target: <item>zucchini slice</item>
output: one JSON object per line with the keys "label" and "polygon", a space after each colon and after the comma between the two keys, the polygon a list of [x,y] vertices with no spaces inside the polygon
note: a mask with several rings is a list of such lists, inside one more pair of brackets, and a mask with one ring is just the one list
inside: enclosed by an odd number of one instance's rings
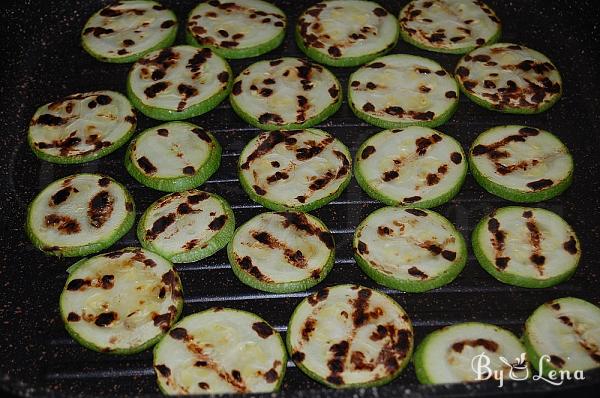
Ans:
{"label": "zucchini slice", "polygon": [[469,162],[471,171],[477,182],[489,192],[505,199],[520,202],[535,202],[549,199],[558,195],[568,188],[572,181],[574,163],[568,149],[557,137],[546,131],[531,127],[510,125],[495,127],[484,132],[475,139],[469,152]]}
{"label": "zucchini slice", "polygon": [[245,122],[264,130],[293,129],[307,128],[322,122],[338,110],[342,101],[341,87],[336,77],[328,70],[320,65],[311,63],[303,59],[287,57],[268,61],[260,61],[249,66],[235,79],[230,97],[230,101],[233,109]]}
{"label": "zucchini slice", "polygon": [[501,24],[499,19],[491,8],[481,1],[465,0],[413,0],[401,10],[399,17],[401,36],[405,41],[419,48],[432,51],[445,53],[460,54],[466,53],[480,46],[496,42],[501,34]]}
{"label": "zucchini slice", "polygon": [[394,54],[379,58],[355,71],[349,78],[348,97],[349,105],[357,117],[373,125],[384,128],[396,128],[414,125],[433,127],[443,124],[452,116],[458,105],[458,86],[450,74],[445,71],[438,63],[430,59],[404,54]]}
{"label": "zucchini slice", "polygon": [[473,231],[472,242],[475,256],[485,270],[501,282],[517,286],[532,288],[541,288],[553,286],[570,278],[577,268],[581,252],[579,241],[573,229],[558,215],[545,209],[512,206],[498,209],[482,219]]}
{"label": "zucchini slice", "polygon": [[413,330],[409,317],[401,306],[390,297],[376,290],[356,285],[338,285],[323,289],[307,297],[296,308],[289,322],[286,340],[287,346],[292,359],[301,370],[314,380],[334,388],[364,388],[386,384],[398,376],[409,361],[413,350]]}
{"label": "zucchini slice", "polygon": [[463,93],[476,104],[488,109],[507,113],[522,114],[531,114],[543,112],[551,107],[562,96],[562,79],[555,65],[544,55],[536,51],[520,45],[508,43],[499,43],[476,49],[462,57],[458,63],[455,72],[455,76]]}
{"label": "zucchini slice", "polygon": [[332,0],[319,2],[305,10],[299,18],[295,31],[296,42],[301,50],[309,57],[322,64],[341,67],[347,67],[360,65],[388,52],[396,45],[399,34],[399,29],[395,17],[377,3],[369,1],[345,0]]}
{"label": "zucchini slice", "polygon": [[232,73],[229,65],[225,60],[208,48],[199,48],[183,45],[155,51],[138,60],[132,67],[129,73],[127,81],[127,93],[134,106],[147,116],[159,120],[179,120],[194,117],[205,113],[213,109],[229,94],[232,80]]}
{"label": "zucchini slice", "polygon": [[583,371],[600,367],[600,308],[591,303],[581,299],[572,297],[564,297],[547,302],[536,309],[526,322],[523,340],[529,357],[537,371],[547,376],[550,371]]}
{"label": "zucchini slice", "polygon": [[82,256],[97,252],[111,246],[132,228],[135,217],[135,207],[132,197],[122,185],[108,176],[93,174],[75,174],[53,182],[41,191],[28,206],[26,232],[34,246],[48,254],[57,256],[72,257]]}
{"label": "zucchini slice", "polygon": [[284,344],[278,332],[257,315],[240,310],[216,307],[186,317],[176,324],[154,349],[154,366],[160,390],[167,395],[190,395],[236,393],[256,393],[277,391],[282,383],[286,369],[287,357]]}
{"label": "zucchini slice", "polygon": [[[529,365],[525,356],[525,347],[514,334],[507,330],[491,324],[475,322],[466,322],[445,327],[432,332],[420,343],[415,352],[414,358],[415,372],[420,383],[425,384],[459,383],[479,381],[490,378],[489,371],[496,372],[502,371],[505,380],[511,376],[516,380],[523,380],[529,376]],[[489,359],[489,363],[482,359],[480,373],[477,368],[479,361],[478,356],[483,359],[483,354]],[[487,369],[482,366],[487,363]]]}
{"label": "zucchini slice", "polygon": [[135,130],[137,119],[134,111],[128,99],[117,92],[104,90],[70,95],[60,100],[45,105],[37,109],[30,123],[28,134],[28,143],[35,155],[41,159],[54,163],[65,164],[83,163],[103,157],[117,149],[129,140]]}
{"label": "zucchini slice", "polygon": [[238,166],[240,182],[252,200],[272,210],[290,210],[309,211],[325,205],[339,196],[351,181],[351,154],[343,143],[324,131],[316,129],[263,132],[249,142],[242,152]]}
{"label": "zucchini slice", "polygon": [[434,211],[410,208],[385,207],[375,211],[366,217],[356,229],[353,240],[354,256],[358,264],[367,275],[378,283],[391,288],[408,292],[421,292],[433,289],[449,283],[456,278],[465,266],[467,255],[466,245],[463,237],[447,219]]}
{"label": "zucchini slice", "polygon": [[129,145],[125,158],[125,166],[129,173],[138,181],[144,185],[161,191],[174,192],[183,191],[201,185],[216,172],[220,165],[221,151],[221,146],[212,134],[200,127],[191,123],[183,122],[169,122],[146,130],[138,135]]}
{"label": "zucchini slice", "polygon": [[285,30],[287,22],[285,14],[279,8],[272,4],[261,0],[243,0],[222,2],[214,0],[198,4],[190,13],[188,17],[186,36],[188,44],[201,47],[209,47],[224,58],[238,59],[258,56],[276,48],[281,44],[285,36]]}
{"label": "zucchini slice", "polygon": [[137,231],[138,238],[144,248],[155,252],[175,263],[184,263],[196,261],[209,256],[226,246],[232,237],[235,229],[235,221],[233,212],[227,202],[221,196],[198,190],[191,190],[186,192],[170,194],[161,198],[148,207],[142,216],[138,224]]}
{"label": "zucchini slice", "polygon": [[123,2],[115,2],[103,8],[90,17],[85,25],[81,34],[81,42],[84,49],[91,55],[101,61],[115,63],[125,63],[134,62],[146,54],[154,50],[169,46],[175,41],[177,30],[177,19],[174,13],[166,8],[158,2],[142,0],[132,0]]}
{"label": "zucchini slice", "polygon": [[96,351],[115,354],[133,354],[144,350],[154,345],[169,329],[181,313],[183,302],[181,282],[171,263],[158,255],[140,248],[131,247],[80,260],[69,269],[70,274],[60,297],[60,311],[67,330],[75,340],[85,347]]}
{"label": "zucchini slice", "polygon": [[460,190],[468,169],[464,153],[460,145],[454,138],[429,128],[414,126],[401,129],[385,130],[372,136],[363,143],[358,150],[355,162],[355,176],[358,183],[369,196],[391,206],[407,206],[425,208],[438,206],[452,199]]}
{"label": "zucchini slice", "polygon": [[295,212],[269,212],[260,214],[238,228],[228,246],[227,252],[234,274],[244,283],[254,288],[268,292],[285,293],[303,291],[321,282],[327,275],[333,266],[334,261],[335,247],[332,235],[322,221],[307,213]]}

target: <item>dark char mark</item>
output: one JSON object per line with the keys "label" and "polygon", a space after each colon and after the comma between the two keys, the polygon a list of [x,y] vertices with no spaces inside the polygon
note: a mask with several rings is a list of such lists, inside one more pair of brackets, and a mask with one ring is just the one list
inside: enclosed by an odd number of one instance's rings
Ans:
{"label": "dark char mark", "polygon": [[94,196],[90,201],[88,205],[88,209],[87,213],[90,220],[90,224],[96,228],[100,228],[110,217],[113,211],[114,198],[110,194],[108,191],[101,191]]}
{"label": "dark char mark", "polygon": [[222,229],[225,224],[228,218],[229,217],[225,214],[219,216],[210,222],[208,226],[211,230],[216,231]]}
{"label": "dark char mark", "polygon": [[267,322],[256,322],[252,325],[252,329],[257,333],[259,337],[265,339],[274,334],[274,331],[271,326],[266,323]]}
{"label": "dark char mark", "polygon": [[149,159],[144,156],[140,157],[142,158],[136,159],[138,164],[146,174],[152,174],[156,172],[157,168],[151,163]]}

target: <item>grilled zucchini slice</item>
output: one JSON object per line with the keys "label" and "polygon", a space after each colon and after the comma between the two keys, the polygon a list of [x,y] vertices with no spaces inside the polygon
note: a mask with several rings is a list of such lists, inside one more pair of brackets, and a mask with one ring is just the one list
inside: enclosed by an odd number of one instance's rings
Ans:
{"label": "grilled zucchini slice", "polygon": [[380,386],[389,382],[399,375],[410,359],[413,348],[413,329],[409,318],[403,308],[390,297],[376,290],[356,285],[339,285],[323,289],[307,297],[296,308],[290,320],[286,337],[287,347],[292,359],[301,370],[314,380],[334,388],[346,388]]}
{"label": "grilled zucchini slice", "polygon": [[558,195],[567,189],[572,181],[574,163],[568,149],[558,138],[549,132],[531,127],[510,125],[495,127],[484,132],[473,142],[469,155],[469,161],[471,172],[479,184],[489,192],[505,199],[517,202],[535,202],[549,199]]}
{"label": "grilled zucchini slice", "polygon": [[75,340],[85,347],[96,351],[115,354],[133,354],[149,348],[162,338],[179,316],[183,305],[181,282],[171,263],[158,255],[144,249],[131,247],[80,260],[69,269],[70,274],[60,297],[60,311],[67,330]]}
{"label": "grilled zucchini slice", "polygon": [[137,235],[143,247],[157,253],[175,263],[184,263],[196,261],[209,256],[226,246],[233,235],[235,227],[234,214],[226,201],[218,195],[198,190],[191,190],[185,192],[166,195],[155,202],[144,212],[138,224]]}
{"label": "grilled zucchini slice", "polygon": [[320,2],[310,7],[302,13],[298,20],[295,31],[296,42],[301,50],[309,57],[320,63],[333,66],[346,67],[361,65],[390,51],[397,44],[399,29],[395,17],[377,3],[369,1],[345,0],[333,0]]}
{"label": "grilled zucchini slice", "polygon": [[279,333],[261,318],[254,314],[240,310],[217,307],[185,317],[173,327],[154,349],[154,366],[160,390],[167,395],[188,395],[235,393],[256,393],[277,391],[282,383],[286,369],[287,357],[284,345]]}
{"label": "grilled zucchini slice", "polygon": [[562,79],[555,65],[544,55],[536,51],[520,45],[508,43],[498,43],[492,45],[479,48],[463,56],[456,66],[455,75],[461,90],[467,97],[477,104],[488,109],[507,113],[522,114],[531,114],[544,112],[557,102],[562,94]]}
{"label": "grilled zucchini slice", "polygon": [[473,231],[472,240],[474,253],[481,266],[489,273],[501,282],[517,286],[532,288],[541,288],[553,286],[570,278],[577,268],[581,252],[579,241],[573,229],[558,215],[545,209],[511,206],[496,210],[481,220]]}
{"label": "grilled zucchini slice", "polygon": [[[503,371],[505,380],[512,376],[514,380],[523,380],[529,376],[529,366],[525,354],[525,347],[514,334],[507,330],[491,324],[475,322],[466,322],[445,327],[432,332],[420,343],[415,352],[414,358],[415,372],[420,383],[425,384],[460,383],[479,381],[490,378],[487,369],[482,368],[478,375],[477,368],[473,369],[473,365],[477,366],[479,356],[484,354],[490,361],[487,367],[492,371]],[[482,359],[482,364],[487,363]]]}
{"label": "grilled zucchini slice", "polygon": [[50,103],[38,108],[31,121],[28,132],[28,143],[35,155],[41,159],[54,163],[65,164],[83,163],[103,157],[114,151],[127,142],[134,132],[137,120],[134,110],[126,97],[114,91],[103,90],[99,91],[72,94],[60,100]]}
{"label": "grilled zucchini slice", "polygon": [[201,47],[209,47],[224,58],[238,59],[258,56],[276,48],[281,44],[285,36],[285,30],[287,22],[285,14],[276,6],[265,1],[257,0],[239,0],[226,2],[214,1],[202,2],[191,11],[188,17],[186,36],[188,44]]}
{"label": "grilled zucchini slice", "polygon": [[242,152],[238,163],[239,177],[242,186],[252,200],[272,210],[290,210],[308,211],[321,207],[338,197],[350,182],[351,176],[351,154],[343,143],[324,131],[316,129],[263,132],[249,142]]}
{"label": "grilled zucchini slice", "polygon": [[321,282],[328,274],[334,263],[335,245],[332,235],[324,224],[317,218],[308,214],[299,212],[261,213],[238,228],[228,246],[228,257],[234,273],[243,283],[260,290],[278,293],[285,293],[303,291]]}
{"label": "grilled zucchini slice", "polygon": [[358,117],[373,125],[384,128],[397,128],[415,125],[434,127],[445,123],[454,113],[458,105],[458,87],[452,76],[445,71],[438,63],[430,59],[404,54],[394,54],[379,58],[357,70],[349,77],[348,98],[349,106]]}
{"label": "grilled zucchini slice", "polygon": [[401,37],[407,42],[419,48],[432,51],[445,53],[460,54],[466,53],[480,46],[496,42],[501,34],[501,25],[499,19],[491,8],[481,1],[465,0],[412,0],[401,11],[399,17]]}
{"label": "grilled zucchini slice", "polygon": [[571,297],[564,297],[545,303],[536,309],[526,322],[523,340],[529,357],[535,368],[545,376],[551,371],[562,371],[567,370],[571,372],[587,370],[600,367],[600,308],[593,304],[582,299]]}
{"label": "grilled zucchini slice", "polygon": [[174,13],[157,2],[142,0],[129,1],[112,3],[91,16],[85,25],[81,34],[81,42],[84,49],[91,55],[101,61],[115,63],[127,63],[135,61],[154,50],[169,46],[175,41],[177,30],[177,19]]}
{"label": "grilled zucchini slice", "polygon": [[186,119],[206,113],[216,107],[229,93],[231,87],[232,77],[231,69],[225,60],[208,48],[198,48],[182,45],[155,51],[138,60],[132,67],[129,73],[127,81],[127,93],[134,106],[148,117],[161,120],[177,120]]}
{"label": "grilled zucchini slice", "polygon": [[233,109],[245,122],[264,130],[293,129],[300,129],[313,126],[325,120],[339,109],[342,101],[341,87],[336,77],[329,71],[320,65],[311,63],[303,59],[287,57],[268,61],[260,61],[249,66],[235,79],[230,97],[230,101]]}
{"label": "grilled zucchini slice", "polygon": [[402,129],[386,130],[372,136],[363,143],[358,150],[355,162],[355,176],[358,183],[371,197],[391,206],[408,206],[424,208],[435,207],[452,199],[460,190],[468,168],[464,153],[460,145],[454,138],[425,127],[413,126]]}
{"label": "grilled zucchini slice", "polygon": [[26,232],[35,247],[51,255],[69,257],[82,256],[97,252],[111,246],[132,228],[135,217],[135,207],[132,197],[122,185],[109,177],[96,174],[75,174],[53,182],[41,191],[29,205],[27,213]]}
{"label": "grilled zucchini slice", "polygon": [[449,283],[456,278],[465,266],[467,255],[466,245],[462,236],[447,219],[434,211],[411,208],[384,207],[373,212],[362,221],[356,229],[353,240],[354,256],[358,264],[367,275],[380,284],[395,289],[410,292],[421,292],[433,289]]}
{"label": "grilled zucchini slice", "polygon": [[129,145],[125,158],[125,166],[129,173],[138,181],[144,185],[161,191],[174,192],[183,191],[201,185],[216,172],[220,165],[221,151],[221,146],[212,134],[200,127],[191,123],[183,122],[169,122],[146,130],[138,135]]}

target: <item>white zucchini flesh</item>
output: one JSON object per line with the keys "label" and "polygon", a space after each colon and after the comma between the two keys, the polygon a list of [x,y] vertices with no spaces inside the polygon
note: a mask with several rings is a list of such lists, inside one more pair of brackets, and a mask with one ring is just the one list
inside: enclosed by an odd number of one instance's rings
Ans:
{"label": "white zucchini flesh", "polygon": [[287,358],[283,343],[278,333],[260,317],[247,312],[219,307],[210,309],[187,317],[178,322],[154,349],[154,366],[161,390],[167,395],[271,392],[277,389],[284,375]]}
{"label": "white zucchini flesh", "polygon": [[262,124],[270,123],[280,125],[295,123],[303,123],[318,115],[337,102],[341,91],[340,85],[334,75],[322,66],[296,58],[284,58],[270,61],[260,61],[251,65],[246,69],[235,79],[232,90],[231,100],[243,112]]}
{"label": "white zucchini flesh", "polygon": [[47,186],[42,192],[38,194],[30,206],[28,216],[28,223],[32,233],[51,251],[54,246],[63,249],[84,246],[107,239],[120,229],[133,209],[133,203],[125,188],[113,180],[105,176],[93,174],[77,174],[56,181]]}
{"label": "white zucchini flesh", "polygon": [[[545,355],[549,357],[544,359],[549,362],[554,369],[574,371],[590,369],[600,367],[600,308],[586,301],[571,297],[567,297],[554,300],[538,307],[526,322],[525,331],[525,339],[535,351],[538,357]],[[544,368],[548,367],[544,361]]]}
{"label": "white zucchini flesh", "polygon": [[127,248],[82,260],[72,267],[60,300],[61,314],[69,332],[82,344],[99,351],[108,352],[125,353],[129,350],[135,351],[167,331],[175,321],[183,303],[181,283],[170,262],[152,252],[139,248]]}
{"label": "white zucchini flesh", "polygon": [[413,345],[413,332],[411,323],[406,313],[393,299],[375,290],[355,285],[339,285],[324,289],[308,297],[297,306],[289,323],[287,335],[288,349],[297,365],[310,376],[333,387],[346,387],[384,383],[398,375],[411,356]]}
{"label": "white zucchini flesh", "polygon": [[491,264],[498,270],[506,274],[532,279],[543,280],[568,274],[574,270],[577,266],[581,252],[578,239],[573,229],[559,215],[544,209],[538,208],[514,207],[500,208],[483,220],[484,224],[474,237],[479,248]]}
{"label": "white zucchini flesh", "polygon": [[39,108],[32,118],[29,129],[29,141],[36,151],[51,157],[70,158],[88,156],[93,157],[94,154],[122,141],[136,126],[136,117],[130,102],[125,96],[113,91],[104,90],[91,92],[73,94],[55,102],[49,103]]}
{"label": "white zucchini flesh", "polygon": [[231,243],[233,257],[242,270],[262,282],[271,283],[285,283],[301,281],[312,278],[319,279],[334,250],[333,236],[321,221],[306,213],[294,212],[287,212],[277,213],[269,212],[260,214],[241,226],[236,232]]}
{"label": "white zucchini flesh", "polygon": [[456,50],[480,46],[484,44],[497,35],[500,29],[500,21],[495,14],[487,5],[480,1],[466,0],[413,0],[404,7],[400,13],[400,27],[410,38],[425,48]]}
{"label": "white zucchini flesh", "polygon": [[364,178],[370,189],[396,202],[403,204],[416,204],[441,197],[456,189],[457,185],[462,184],[467,167],[463,151],[459,143],[451,137],[429,128],[417,126],[412,126],[402,129],[385,130],[371,137],[361,146],[362,150],[357,156],[356,167],[357,172]]}
{"label": "white zucchini flesh", "polygon": [[360,57],[370,54],[382,52],[396,41],[398,33],[397,21],[393,15],[389,13],[377,3],[369,1],[343,0],[333,0],[318,3],[307,9],[300,17],[298,21],[298,28],[301,36],[306,46],[327,56],[341,59],[345,58]]}
{"label": "white zucchini flesh", "polygon": [[128,84],[132,92],[144,105],[165,110],[182,112],[189,108],[213,97],[226,89],[230,77],[229,66],[225,60],[209,49],[182,45],[151,52],[136,62],[129,73]]}
{"label": "white zucchini flesh", "polygon": [[257,0],[245,0],[219,3],[214,1],[203,2],[197,5],[190,13],[188,19],[188,30],[200,44],[235,50],[241,50],[259,46],[272,40],[284,31],[286,23],[286,17],[279,8],[265,1]]}
{"label": "white zucchini flesh", "polygon": [[213,140],[203,129],[191,123],[179,122],[171,122],[157,126],[145,131],[136,138],[135,144],[131,151],[131,160],[139,172],[154,178],[174,178],[188,176],[192,176],[206,163],[215,147]]}
{"label": "white zucchini flesh", "polygon": [[175,14],[157,2],[151,1],[140,1],[132,0],[109,5],[96,13],[87,21],[82,33],[82,38],[84,45],[95,56],[110,59],[126,58],[143,53],[155,47],[165,40],[177,30],[177,20]]}
{"label": "white zucchini flesh", "polygon": [[562,94],[562,82],[561,77],[556,67],[546,56],[532,49],[519,45],[507,43],[499,43],[479,48],[462,57],[457,66],[455,73],[458,80],[463,87],[466,93],[488,104],[492,107],[500,110],[508,108],[524,109],[530,111],[536,111],[553,103]]}
{"label": "white zucchini flesh", "polygon": [[398,122],[407,122],[430,121],[449,112],[456,104],[458,100],[458,93],[456,83],[450,74],[445,71],[437,62],[426,58],[403,54],[395,54],[378,58],[372,62],[362,67],[351,75],[349,89],[349,98],[354,108],[371,116],[385,121]]}
{"label": "white zucchini flesh", "polygon": [[240,177],[251,187],[266,200],[289,207],[307,205],[330,196],[339,190],[347,179],[351,177],[351,157],[345,145],[326,132],[316,129],[263,132],[248,143],[240,157]]}
{"label": "white zucchini flesh", "polygon": [[473,143],[470,158],[476,168],[485,178],[505,187],[525,192],[531,192],[549,188],[565,180],[572,173],[573,161],[566,146],[554,135],[546,131],[524,126],[502,126],[490,129],[480,135]]}
{"label": "white zucchini flesh", "polygon": [[221,200],[207,192],[194,190],[167,195],[151,205],[145,214],[142,221],[143,238],[162,253],[173,255],[179,253],[189,251],[198,247],[205,247],[212,238],[223,228],[229,217]]}
{"label": "white zucchini flesh", "polygon": [[465,258],[466,253],[462,238],[448,220],[433,211],[417,209],[406,209],[394,207],[386,207],[372,213],[357,227],[353,241],[353,246],[355,250],[373,269],[396,279],[417,282],[435,278],[448,270],[451,266]]}
{"label": "white zucchini flesh", "polygon": [[[419,368],[417,374],[422,372],[427,379],[428,384],[473,382],[478,380],[478,373],[473,369],[473,365],[477,368],[479,361],[478,356],[485,355],[489,360],[488,368],[492,371],[503,371],[504,378],[508,379],[511,374],[516,378],[525,378],[529,375],[528,364],[524,355],[525,348],[518,338],[508,331],[494,325],[475,322],[467,322],[446,327],[435,331],[426,337],[421,346],[418,347],[415,357],[415,366]],[[482,367],[479,380],[489,378],[488,370]],[[481,359],[481,365],[486,364],[487,360]]]}

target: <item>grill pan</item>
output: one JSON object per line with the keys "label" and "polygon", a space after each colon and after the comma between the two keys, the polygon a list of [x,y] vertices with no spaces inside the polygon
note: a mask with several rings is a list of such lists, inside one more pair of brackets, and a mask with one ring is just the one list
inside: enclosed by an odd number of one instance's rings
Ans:
{"label": "grill pan", "polygon": [[[75,92],[109,89],[124,92],[129,65],[107,64],[94,60],[79,46],[79,33],[88,17],[107,2],[78,0],[66,2],[17,1],[2,3],[0,98],[1,147],[0,312],[0,382],[3,389],[17,395],[54,396],[159,396],[149,350],[126,358],[96,353],[77,345],[64,330],[59,314],[58,298],[67,276],[65,269],[76,260],[49,258],[30,245],[23,230],[26,206],[40,190],[50,182],[76,172],[105,172],[126,185],[133,195],[139,212],[163,194],[142,186],[130,177],[123,166],[124,147],[101,160],[82,165],[55,165],[36,159],[26,144],[26,129],[36,107]],[[486,0],[503,22],[503,41],[520,43],[543,52],[557,65],[563,76],[565,93],[562,99],[546,113],[530,116],[501,114],[481,109],[462,96],[455,116],[438,129],[458,139],[465,150],[479,133],[495,125],[524,124],[555,132],[572,151],[576,165],[573,186],[561,196],[538,205],[562,215],[577,230],[583,250],[579,269],[571,280],[551,288],[536,290],[505,286],[491,277],[477,263],[470,249],[467,266],[459,277],[449,285],[423,294],[408,294],[379,287],[362,273],[351,257],[351,236],[359,221],[382,204],[370,199],[353,180],[341,198],[314,212],[333,231],[337,249],[334,269],[319,287],[343,283],[356,283],[379,289],[391,295],[408,311],[414,324],[417,344],[433,329],[463,321],[491,322],[521,335],[524,320],[539,305],[548,300],[572,295],[600,305],[600,226],[600,179],[595,176],[598,168],[600,89],[598,76],[600,13],[594,1]],[[177,265],[185,290],[184,316],[217,305],[252,311],[265,318],[283,334],[294,307],[310,292],[271,295],[250,288],[235,279],[223,250],[200,262]],[[586,379],[555,387],[542,381],[508,382],[501,390],[492,382],[463,385],[419,386],[411,364],[393,383],[376,389],[334,391],[317,384],[289,363],[281,394],[287,397],[401,396],[410,394],[440,396],[540,393],[590,394],[600,386],[600,370],[586,372]],[[237,180],[235,167],[240,151],[258,131],[240,120],[226,101],[207,114],[189,120],[212,131],[224,148],[221,168],[202,188],[225,197],[232,204],[238,225],[265,210],[248,199]],[[469,176],[457,198],[435,209],[452,221],[467,239],[479,219],[494,208],[510,204],[486,192]],[[354,154],[360,143],[379,129],[356,119],[345,102],[339,112],[319,126],[343,141]],[[260,59],[302,55],[293,42],[292,28],[300,12],[314,1],[275,1],[288,15],[289,25],[285,44]],[[393,53],[406,53],[430,57],[452,71],[459,56],[425,52],[400,41]],[[175,11],[180,22],[177,43],[183,43],[183,23],[196,1],[166,1],[162,2]],[[383,1],[379,2],[396,16],[406,1]],[[345,89],[351,69],[331,68]],[[138,245],[132,229],[114,248]],[[235,74],[258,59],[230,61]],[[139,115],[138,131],[160,123]]]}

